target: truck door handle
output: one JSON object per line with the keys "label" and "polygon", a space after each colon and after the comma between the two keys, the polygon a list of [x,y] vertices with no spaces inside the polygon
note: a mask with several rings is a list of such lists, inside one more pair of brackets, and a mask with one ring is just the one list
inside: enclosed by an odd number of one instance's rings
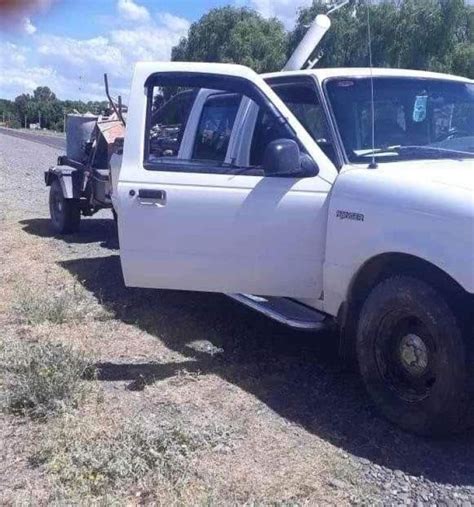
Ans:
{"label": "truck door handle", "polygon": [[143,204],[152,204],[156,203],[164,205],[166,202],[166,191],[162,190],[146,189],[138,189],[138,197],[142,205]]}

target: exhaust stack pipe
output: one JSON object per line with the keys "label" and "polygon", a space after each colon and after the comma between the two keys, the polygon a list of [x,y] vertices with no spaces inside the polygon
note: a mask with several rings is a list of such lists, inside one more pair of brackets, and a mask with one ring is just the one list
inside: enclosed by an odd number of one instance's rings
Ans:
{"label": "exhaust stack pipe", "polygon": [[321,14],[318,15],[310,26],[304,37],[291,56],[283,69],[284,71],[297,70],[301,70],[303,68],[313,52],[331,26],[331,20],[327,15]]}

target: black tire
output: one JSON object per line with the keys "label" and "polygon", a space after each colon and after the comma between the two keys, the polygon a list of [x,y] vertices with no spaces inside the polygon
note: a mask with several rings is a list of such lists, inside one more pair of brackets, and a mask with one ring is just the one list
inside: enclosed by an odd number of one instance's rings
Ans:
{"label": "black tire", "polygon": [[424,436],[441,436],[462,431],[471,424],[469,412],[469,357],[467,337],[463,337],[462,327],[440,291],[436,290],[426,283],[410,276],[395,276],[383,281],[372,290],[364,303],[359,320],[357,339],[357,353],[360,370],[368,392],[381,412],[386,418],[408,431]]}
{"label": "black tire", "polygon": [[51,220],[54,231],[59,234],[67,234],[77,232],[79,228],[81,215],[80,212],[79,200],[75,199],[65,199],[63,193],[59,180],[55,179],[52,183],[50,189],[49,204]]}

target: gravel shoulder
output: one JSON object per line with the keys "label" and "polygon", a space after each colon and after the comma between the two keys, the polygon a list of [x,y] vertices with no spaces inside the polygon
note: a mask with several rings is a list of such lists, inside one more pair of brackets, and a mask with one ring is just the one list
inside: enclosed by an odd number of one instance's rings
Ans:
{"label": "gravel shoulder", "polygon": [[[54,237],[49,229],[47,195],[41,172],[54,163],[60,150],[0,133],[0,325],[5,336],[39,341],[52,340],[73,344],[93,356],[99,369],[98,385],[101,392],[100,412],[115,420],[128,421],[140,415],[148,420],[180,421],[190,427],[213,424],[226,428],[226,441],[189,461],[191,479],[212,493],[213,504],[362,504],[474,505],[474,433],[447,440],[432,441],[405,434],[378,417],[365,393],[357,374],[344,370],[338,360],[335,336],[328,334],[316,335],[294,332],[249,311],[221,295],[171,291],[127,289],[122,282],[116,228],[108,211],[82,221],[80,233],[63,238]],[[0,504],[50,503],[51,478],[45,469],[31,464],[31,451],[49,428],[0,413]],[[20,286],[27,286],[39,292],[77,290],[90,307],[108,314],[109,318],[33,325],[19,324],[11,310]],[[132,505],[146,503],[129,491],[118,498],[121,504]],[[133,392],[129,386],[143,378],[145,389]],[[159,504],[168,501],[157,492],[149,500]],[[187,495],[180,499],[185,505],[194,503]]]}
{"label": "gravel shoulder", "polygon": [[45,131],[38,131],[23,129],[13,129],[2,127],[0,127],[0,134],[11,137],[14,137],[45,145],[59,150],[65,149],[66,141],[64,134],[56,133]]}

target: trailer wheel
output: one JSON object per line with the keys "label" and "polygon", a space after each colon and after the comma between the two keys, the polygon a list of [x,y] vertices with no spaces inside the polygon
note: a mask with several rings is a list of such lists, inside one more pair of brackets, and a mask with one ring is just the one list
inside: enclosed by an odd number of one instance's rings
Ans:
{"label": "trailer wheel", "polygon": [[357,355],[362,376],[369,393],[379,409],[386,418],[408,431],[427,436],[438,436],[462,431],[470,424],[469,407],[469,358],[467,337],[463,337],[462,329],[457,318],[446,302],[442,294],[423,281],[407,276],[394,276],[382,282],[373,289],[365,302],[360,315],[357,340]]}
{"label": "trailer wheel", "polygon": [[75,233],[79,228],[81,215],[80,212],[79,200],[75,199],[65,199],[63,193],[59,180],[55,179],[52,183],[50,189],[49,204],[51,220],[54,231],[59,234]]}

